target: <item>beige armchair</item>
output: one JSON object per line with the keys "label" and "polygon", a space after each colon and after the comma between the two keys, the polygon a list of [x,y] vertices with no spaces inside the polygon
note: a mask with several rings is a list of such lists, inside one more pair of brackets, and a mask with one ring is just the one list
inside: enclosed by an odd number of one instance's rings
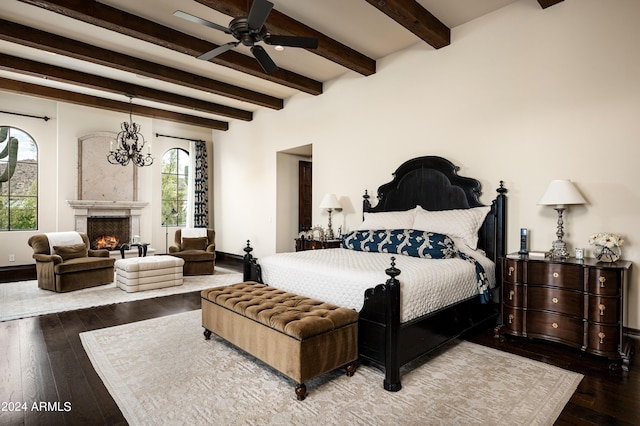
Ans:
{"label": "beige armchair", "polygon": [[182,229],[177,229],[175,233],[174,242],[175,245],[169,246],[169,255],[178,257],[184,259],[183,275],[209,275],[214,273],[215,255],[215,231],[210,229],[206,229],[206,237],[183,238],[182,233]]}
{"label": "beige armchair", "polygon": [[[60,292],[66,292],[110,283],[114,282],[114,267],[115,259],[110,258],[107,250],[91,250],[88,236],[84,233],[79,233],[78,244],[53,245],[53,254],[47,234],[36,234],[29,238],[28,243],[34,252],[33,257],[36,261],[36,271],[39,288]],[[60,233],[49,233],[53,238]]]}

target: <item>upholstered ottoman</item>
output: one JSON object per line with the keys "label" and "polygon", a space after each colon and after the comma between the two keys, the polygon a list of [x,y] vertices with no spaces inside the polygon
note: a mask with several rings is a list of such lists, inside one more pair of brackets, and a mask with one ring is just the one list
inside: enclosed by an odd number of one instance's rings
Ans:
{"label": "upholstered ottoman", "polygon": [[134,292],[180,285],[183,285],[183,270],[184,260],[176,257],[165,255],[157,256],[130,258],[116,260],[115,264],[116,284],[119,288],[127,292]]}
{"label": "upholstered ottoman", "polygon": [[313,378],[342,366],[347,366],[347,375],[354,375],[358,356],[357,339],[358,313],[353,310],[339,307],[280,290],[254,282],[244,282],[232,285],[208,289],[201,291],[202,307],[202,320],[205,338],[209,339],[212,332],[264,362],[296,382],[295,392],[298,400],[303,400],[307,393],[305,382]]}

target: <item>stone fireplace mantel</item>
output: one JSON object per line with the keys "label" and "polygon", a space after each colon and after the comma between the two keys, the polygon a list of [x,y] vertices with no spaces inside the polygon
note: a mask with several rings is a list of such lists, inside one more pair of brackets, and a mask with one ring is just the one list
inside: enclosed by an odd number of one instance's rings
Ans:
{"label": "stone fireplace mantel", "polygon": [[75,211],[75,231],[87,233],[87,219],[90,217],[120,217],[125,216],[130,217],[131,235],[140,235],[140,222],[141,210],[146,207],[149,203],[140,201],[115,201],[93,200],[67,200],[67,204]]}

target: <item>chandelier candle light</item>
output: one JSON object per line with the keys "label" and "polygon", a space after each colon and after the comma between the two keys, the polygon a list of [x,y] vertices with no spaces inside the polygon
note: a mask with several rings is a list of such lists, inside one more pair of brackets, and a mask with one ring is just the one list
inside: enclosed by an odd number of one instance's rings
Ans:
{"label": "chandelier candle light", "polygon": [[[137,167],[150,166],[153,162],[153,157],[151,157],[151,143],[147,144],[143,136],[140,132],[140,125],[132,121],[132,96],[129,96],[130,109],[129,114],[129,122],[123,122],[121,125],[121,131],[117,134],[116,141],[117,145],[114,151],[113,141],[111,141],[110,147],[110,151],[107,157],[108,161],[112,164],[119,164],[123,166],[127,166],[131,160]],[[147,146],[147,154],[142,153],[146,144]]]}
{"label": "chandelier candle light", "polygon": [[548,187],[538,203],[540,205],[552,205],[558,214],[557,229],[556,235],[557,239],[552,243],[551,256],[554,258],[565,258],[569,257],[569,253],[566,244],[563,239],[564,235],[563,224],[563,213],[567,205],[577,205],[586,204],[585,200],[570,180],[561,179],[551,181]]}

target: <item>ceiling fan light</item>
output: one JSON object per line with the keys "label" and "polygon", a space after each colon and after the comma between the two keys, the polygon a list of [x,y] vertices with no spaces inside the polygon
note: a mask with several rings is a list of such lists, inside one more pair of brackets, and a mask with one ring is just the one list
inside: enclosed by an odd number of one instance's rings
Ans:
{"label": "ceiling fan light", "polygon": [[277,44],[274,48],[274,50],[279,51],[283,51],[285,50],[284,46],[278,45]]}

